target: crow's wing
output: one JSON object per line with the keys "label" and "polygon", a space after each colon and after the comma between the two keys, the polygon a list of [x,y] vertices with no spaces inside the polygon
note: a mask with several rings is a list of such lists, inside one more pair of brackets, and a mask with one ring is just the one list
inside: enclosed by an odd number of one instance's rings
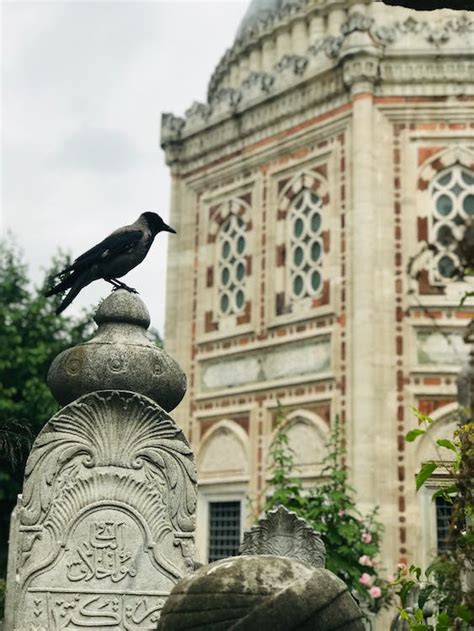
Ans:
{"label": "crow's wing", "polygon": [[143,231],[139,229],[130,230],[113,233],[74,260],[72,264],[63,270],[60,274],[61,276],[87,268],[95,264],[107,261],[114,258],[118,255],[131,250],[143,236]]}

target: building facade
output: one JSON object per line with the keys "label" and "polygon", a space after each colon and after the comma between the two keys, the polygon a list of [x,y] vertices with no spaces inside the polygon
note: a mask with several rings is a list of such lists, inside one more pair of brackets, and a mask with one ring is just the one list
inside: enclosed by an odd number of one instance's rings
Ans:
{"label": "building facade", "polygon": [[[468,352],[461,338],[472,312],[458,306],[466,284],[450,279],[458,261],[452,242],[474,216],[474,22],[467,12],[420,13],[368,0],[252,0],[234,41],[211,77],[207,103],[194,103],[183,119],[167,114],[162,118],[161,141],[172,176],[171,223],[179,234],[169,244],[165,339],[168,349],[188,375],[188,394],[176,412],[195,451],[199,468],[198,553],[201,561],[226,555],[248,520],[246,497],[261,498],[268,480],[268,457],[279,401],[286,412],[288,434],[299,472],[308,486],[318,480],[331,423],[339,416],[345,433],[351,478],[362,512],[378,505],[385,528],[382,556],[389,572],[401,559],[425,564],[438,546],[436,509],[427,492],[414,493],[414,476],[422,461],[436,457],[430,438],[447,435],[456,411],[456,375]],[[430,437],[407,447],[403,436],[416,425],[411,405],[435,418]],[[426,241],[436,245],[436,251],[422,249]]]}

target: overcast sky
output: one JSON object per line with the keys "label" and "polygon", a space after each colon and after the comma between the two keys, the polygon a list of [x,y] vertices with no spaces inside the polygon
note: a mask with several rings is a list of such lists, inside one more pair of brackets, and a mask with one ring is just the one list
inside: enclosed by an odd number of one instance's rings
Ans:
{"label": "overcast sky", "polygon": [[[34,281],[40,279],[52,256],[61,247],[76,257],[118,227],[133,222],[144,210],[157,210],[166,220],[169,212],[170,178],[159,143],[160,118],[162,111],[182,115],[194,100],[205,100],[208,81],[221,56],[232,43],[239,23],[246,10],[247,0],[174,0],[154,2],[103,0],[93,2],[62,0],[45,2],[13,0],[1,3],[2,13],[2,172],[1,205],[2,231],[12,230],[25,254]],[[159,235],[145,262],[123,280],[138,288],[150,311],[153,326],[163,333],[166,248],[167,236]],[[66,313],[77,313],[82,306],[94,305],[109,292],[109,285],[98,280],[82,292]]]}

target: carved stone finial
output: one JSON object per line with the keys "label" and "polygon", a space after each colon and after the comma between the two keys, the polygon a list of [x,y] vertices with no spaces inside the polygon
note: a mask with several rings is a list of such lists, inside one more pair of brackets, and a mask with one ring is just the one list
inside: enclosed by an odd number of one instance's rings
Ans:
{"label": "carved stone finial", "polygon": [[186,378],[178,364],[163,350],[159,348],[147,338],[146,333],[150,320],[148,311],[142,300],[137,295],[124,290],[117,290],[106,298],[100,306],[94,319],[98,325],[98,330],[89,341],[66,350],[55,358],[48,373],[48,384],[55,398],[61,405],[65,405],[85,394],[96,391],[111,389],[124,390],[143,394],[158,403],[164,410],[169,411],[176,407],[186,392]]}
{"label": "carved stone finial", "polygon": [[299,517],[293,512],[281,505],[266,513],[265,517],[259,520],[258,524],[245,533],[243,542],[240,549],[241,555],[271,555],[288,557],[302,561],[314,567],[325,568],[325,546],[319,535],[304,519]]}

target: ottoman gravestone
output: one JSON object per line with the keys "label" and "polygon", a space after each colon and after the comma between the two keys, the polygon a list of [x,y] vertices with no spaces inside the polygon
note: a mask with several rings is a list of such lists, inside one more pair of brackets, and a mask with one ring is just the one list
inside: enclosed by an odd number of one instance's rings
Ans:
{"label": "ottoman gravestone", "polygon": [[55,397],[64,407],[49,420],[34,442],[26,467],[23,490],[12,517],[9,556],[5,628],[11,631],[46,631],[87,628],[142,631],[156,628],[162,606],[174,585],[193,570],[196,473],[192,452],[182,432],[167,412],[174,408],[183,397],[186,386],[185,376],[175,361],[146,338],[149,314],[140,297],[120,289],[104,300],[94,318],[99,327],[92,340],[64,352],[54,360],[47,380]]}
{"label": "ottoman gravestone", "polygon": [[365,631],[364,615],[349,591],[347,585],[325,567],[325,547],[319,536],[304,520],[282,506],[267,512],[258,524],[245,533],[240,556],[224,559],[202,567],[192,575],[185,578],[174,587],[165,604],[158,626],[158,631],[284,631]]}

